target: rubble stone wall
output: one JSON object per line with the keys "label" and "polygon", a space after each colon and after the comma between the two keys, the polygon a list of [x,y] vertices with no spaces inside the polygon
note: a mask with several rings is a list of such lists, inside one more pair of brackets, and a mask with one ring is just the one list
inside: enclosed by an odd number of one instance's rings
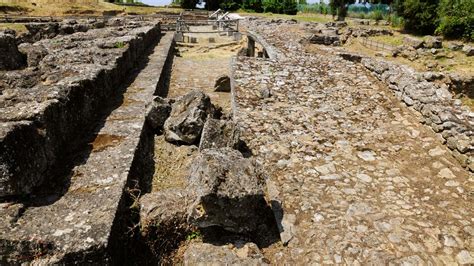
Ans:
{"label": "rubble stone wall", "polygon": [[377,77],[381,81],[385,83],[394,92],[397,97],[407,105],[412,107],[423,115],[424,122],[432,128],[435,132],[440,133],[446,144],[452,151],[454,155],[461,163],[462,167],[467,167],[470,171],[474,171],[474,126],[472,122],[474,115],[467,107],[463,107],[460,100],[453,100],[447,84],[428,81],[426,77],[410,68],[405,66],[396,65],[392,63],[369,58],[362,58],[361,63]]}

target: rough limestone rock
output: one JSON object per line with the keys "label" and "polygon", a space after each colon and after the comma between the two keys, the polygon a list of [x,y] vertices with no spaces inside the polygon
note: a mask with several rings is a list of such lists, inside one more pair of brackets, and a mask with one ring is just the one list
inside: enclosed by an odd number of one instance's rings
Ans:
{"label": "rough limestone rock", "polygon": [[316,44],[331,45],[336,45],[334,46],[340,45],[340,39],[338,35],[333,35],[317,34],[313,34],[309,39],[310,43]]}
{"label": "rough limestone rock", "polygon": [[18,50],[15,40],[15,36],[10,34],[0,33],[0,70],[12,70],[20,68],[24,65],[24,57]]}
{"label": "rough limestone rock", "polygon": [[26,55],[28,68],[29,67],[34,67],[38,66],[41,60],[47,55],[48,55],[48,51],[46,49],[43,44],[37,44],[23,43],[18,46],[19,51],[23,54]]}
{"label": "rough limestone rock", "polygon": [[467,56],[474,56],[474,47],[468,45],[464,45],[462,49],[462,52]]}
{"label": "rough limestone rock", "polygon": [[442,42],[440,38],[438,37],[428,36],[425,40],[424,47],[427,48],[435,48],[437,49],[442,48]]}
{"label": "rough limestone rock", "polygon": [[223,148],[225,147],[236,148],[238,144],[240,133],[235,123],[231,121],[221,120],[209,118],[206,122],[203,129],[200,143],[199,148],[201,150],[213,148]]}
{"label": "rough limestone rock", "polygon": [[405,44],[414,48],[415,49],[422,48],[424,45],[424,41],[417,38],[411,37],[405,37],[403,41],[404,43]]}
{"label": "rough limestone rock", "polygon": [[448,45],[448,49],[455,51],[458,51],[462,49],[464,45],[461,43],[449,43]]}
{"label": "rough limestone rock", "polygon": [[178,99],[173,105],[170,116],[165,122],[164,127],[165,139],[169,142],[177,142],[181,143],[192,144],[198,141],[203,127],[208,115],[212,112],[212,106],[209,97],[200,91],[195,90]]}
{"label": "rough limestone rock", "polygon": [[215,84],[214,87],[214,91],[219,92],[230,92],[231,90],[231,85],[230,78],[226,75],[222,75],[217,79]]}
{"label": "rough limestone rock", "polygon": [[242,244],[218,246],[207,243],[202,243],[194,242],[189,245],[184,254],[184,265],[195,265],[199,266],[216,265],[268,265],[264,262],[264,258],[262,254],[254,243],[250,243]]}
{"label": "rough limestone rock", "polygon": [[158,96],[154,98],[152,102],[148,108],[146,120],[148,124],[155,132],[160,132],[163,128],[165,122],[168,118],[170,114],[171,110],[171,105],[169,101]]}
{"label": "rough limestone rock", "polygon": [[187,207],[190,203],[190,195],[187,190],[176,188],[172,188],[146,194],[140,198],[140,232],[143,239],[148,244],[155,254],[155,256],[159,256],[171,250],[176,248],[180,240],[184,240],[191,229],[186,220]]}
{"label": "rough limestone rock", "polygon": [[191,200],[190,193],[186,190],[172,188],[174,189],[168,189],[157,192],[149,193],[140,198],[140,220],[142,232],[146,232],[152,227],[158,228],[162,227],[163,228],[167,226],[185,226],[186,222],[186,212]]}
{"label": "rough limestone rock", "polygon": [[220,149],[208,149],[203,151],[196,159],[195,163],[192,167],[189,182],[189,189],[195,192],[197,197],[190,207],[188,213],[188,221],[201,228],[213,226],[219,226],[229,231],[239,233],[248,233],[256,230],[257,223],[262,220],[264,211],[266,204],[264,197],[264,187],[265,183],[263,175],[260,168],[255,161],[243,157],[238,151],[228,148]]}

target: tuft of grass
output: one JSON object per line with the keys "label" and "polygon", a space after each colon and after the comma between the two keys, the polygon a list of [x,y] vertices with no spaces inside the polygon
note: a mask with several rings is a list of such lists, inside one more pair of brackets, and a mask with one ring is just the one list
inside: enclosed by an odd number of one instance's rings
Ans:
{"label": "tuft of grass", "polygon": [[114,45],[114,48],[124,48],[125,47],[125,43],[121,41],[120,42],[116,42]]}
{"label": "tuft of grass", "polygon": [[190,241],[191,240],[197,239],[202,237],[201,233],[198,231],[194,231],[190,233],[186,236],[186,240]]}

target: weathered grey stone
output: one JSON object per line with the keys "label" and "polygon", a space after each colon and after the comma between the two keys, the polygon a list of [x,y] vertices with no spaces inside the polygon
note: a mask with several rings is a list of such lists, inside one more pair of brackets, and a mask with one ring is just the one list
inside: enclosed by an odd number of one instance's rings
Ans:
{"label": "weathered grey stone", "polygon": [[463,44],[461,43],[449,43],[448,45],[448,49],[455,51],[457,51],[462,50],[463,46]]}
{"label": "weathered grey stone", "polygon": [[435,48],[437,49],[442,48],[442,42],[440,38],[439,37],[429,36],[425,39],[424,47],[427,48]]}
{"label": "weathered grey stone", "polygon": [[2,33],[0,31],[0,70],[11,70],[21,68],[25,63],[25,59],[23,55],[19,52],[15,40],[15,36],[13,35]]}
{"label": "weathered grey stone", "polygon": [[148,108],[146,120],[148,124],[156,133],[161,132],[162,129],[166,120],[169,116],[171,111],[171,105],[169,101],[158,96],[156,96],[153,100]]}
{"label": "weathered grey stone", "polygon": [[474,56],[474,47],[468,45],[464,45],[462,49],[462,52],[467,56]]}
{"label": "weathered grey stone", "polygon": [[353,62],[360,63],[362,59],[362,56],[357,54],[344,52],[342,53],[337,54],[344,59]]}
{"label": "weathered grey stone", "polygon": [[[128,232],[122,218],[128,219],[130,213],[129,196],[130,186],[134,185],[138,177],[148,176],[153,164],[149,149],[153,149],[153,135],[144,127],[147,103],[151,100],[160,78],[167,54],[172,45],[172,33],[161,36],[160,42],[148,58],[147,67],[140,72],[124,95],[124,104],[113,110],[102,125],[98,125],[96,139],[91,143],[92,151],[87,144],[85,149],[73,154],[82,160],[80,162],[70,161],[76,165],[58,178],[44,187],[39,196],[27,197],[25,206],[16,217],[14,223],[0,223],[0,254],[2,263],[11,264],[95,264],[122,263],[121,259],[127,256],[124,241]],[[38,141],[39,149],[21,151],[38,157],[38,152],[49,147]],[[4,215],[5,209],[0,207],[0,218]],[[136,31],[149,31],[154,28],[148,27]],[[0,154],[0,159],[4,158],[4,149]],[[159,33],[153,30],[145,35]],[[41,163],[32,159],[30,164]],[[100,101],[103,107],[106,101]],[[25,141],[17,137],[16,141]],[[18,161],[18,166],[22,166],[22,162]],[[138,55],[144,50],[137,50]],[[68,141],[70,136],[64,136]],[[2,149],[5,142],[1,142]],[[81,114],[79,109],[74,109]],[[81,92],[80,88],[74,88]]]}
{"label": "weathered grey stone", "polygon": [[189,182],[189,188],[196,193],[197,197],[189,209],[188,214],[188,220],[197,226],[203,228],[213,226],[219,226],[229,231],[240,233],[255,231],[258,223],[262,220],[262,216],[267,205],[264,196],[264,187],[265,183],[263,174],[260,168],[255,161],[244,157],[238,151],[228,148],[222,148],[220,149],[211,149],[203,150],[201,154],[197,157],[191,171]]}
{"label": "weathered grey stone", "polygon": [[18,46],[19,51],[23,54],[26,55],[27,63],[28,67],[34,67],[38,66],[41,60],[47,55],[48,55],[48,51],[46,49],[43,44],[37,44],[23,43]]}
{"label": "weathered grey stone", "polygon": [[191,196],[187,189],[166,189],[161,191],[146,194],[140,198],[140,223],[142,230],[146,230],[147,227],[151,226],[158,227],[162,224],[167,226],[172,224],[177,225],[186,223],[186,216],[187,210],[191,201]]}
{"label": "weathered grey stone", "polygon": [[[14,93],[0,107],[1,120],[10,122],[1,124],[0,131],[0,175],[0,196],[27,194],[51,175],[48,171],[53,171],[58,160],[71,148],[71,144],[84,136],[85,130],[90,130],[102,111],[121,92],[117,88],[136,61],[149,45],[156,42],[160,31],[158,24],[151,22],[132,30],[124,30],[119,34],[110,29],[95,30],[80,34],[56,37],[55,42],[43,39],[32,46],[44,46],[49,54],[40,61],[38,67],[15,71],[10,75],[2,76],[0,83],[6,84],[7,90]],[[103,51],[94,47],[103,40],[127,41],[128,45],[119,51]],[[71,49],[66,49],[72,42],[78,47]]]}
{"label": "weathered grey stone", "polygon": [[170,142],[177,142],[189,144],[196,143],[201,135],[202,129],[207,118],[212,111],[212,106],[209,97],[200,91],[195,90],[178,99],[172,106],[172,110],[169,117],[164,124],[165,139]]}
{"label": "weathered grey stone", "polygon": [[316,44],[333,45],[340,45],[340,37],[337,35],[333,35],[317,34],[313,34],[309,39],[310,43]]}
{"label": "weathered grey stone", "polygon": [[230,92],[231,90],[231,85],[230,78],[226,75],[222,75],[217,79],[215,84],[214,87],[214,91],[219,92]]}
{"label": "weathered grey stone", "polygon": [[413,47],[415,49],[422,48],[424,44],[424,41],[420,39],[413,37],[405,37],[404,39],[404,43],[409,46]]}
{"label": "weathered grey stone", "polygon": [[206,243],[193,242],[187,248],[184,254],[184,265],[197,265],[201,266],[212,265],[263,265],[267,265],[263,260],[263,256],[257,246],[253,243],[248,243],[241,245],[231,245],[217,246],[212,244]]}
{"label": "weathered grey stone", "polygon": [[203,128],[202,134],[199,146],[200,151],[201,150],[213,148],[225,148],[223,147],[237,148],[239,140],[240,134],[239,130],[236,125],[233,121],[221,120],[210,118],[208,118]]}

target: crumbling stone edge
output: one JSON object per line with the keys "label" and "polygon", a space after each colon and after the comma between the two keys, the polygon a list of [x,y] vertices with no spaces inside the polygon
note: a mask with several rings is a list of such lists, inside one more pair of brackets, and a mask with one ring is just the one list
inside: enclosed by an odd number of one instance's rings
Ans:
{"label": "crumbling stone edge", "polygon": [[66,153],[73,143],[81,138],[84,130],[92,126],[90,122],[94,120],[99,116],[101,111],[111,98],[121,92],[116,89],[127,75],[123,75],[134,67],[143,53],[160,39],[160,23],[157,23],[143,35],[131,40],[128,47],[117,60],[114,68],[101,70],[97,75],[68,85],[68,93],[60,99],[49,100],[42,105],[39,114],[31,120],[5,122],[7,129],[0,146],[4,149],[0,155],[0,161],[3,165],[0,174],[8,178],[4,179],[13,182],[1,184],[5,189],[0,191],[1,196],[10,196],[28,194],[45,180],[49,173],[59,162],[62,155]]}

